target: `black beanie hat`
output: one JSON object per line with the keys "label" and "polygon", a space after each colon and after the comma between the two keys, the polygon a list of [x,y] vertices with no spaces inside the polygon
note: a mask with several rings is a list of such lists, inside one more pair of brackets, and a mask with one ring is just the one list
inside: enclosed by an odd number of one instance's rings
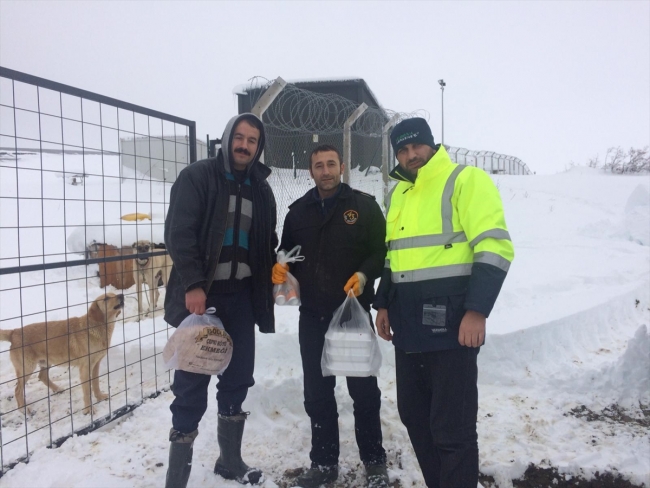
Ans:
{"label": "black beanie hat", "polygon": [[425,119],[420,117],[416,117],[403,120],[395,126],[391,132],[390,138],[395,155],[400,148],[408,144],[414,143],[425,144],[433,148],[435,144],[433,136],[430,127]]}

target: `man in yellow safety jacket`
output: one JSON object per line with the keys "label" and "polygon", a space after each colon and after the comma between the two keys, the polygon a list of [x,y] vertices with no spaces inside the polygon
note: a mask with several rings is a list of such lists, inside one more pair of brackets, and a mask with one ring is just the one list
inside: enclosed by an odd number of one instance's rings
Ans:
{"label": "man in yellow safety jacket", "polygon": [[399,164],[390,175],[398,181],[388,203],[386,242],[388,250],[382,279],[373,305],[378,311],[376,322],[378,335],[394,343],[398,408],[401,419],[407,429],[427,486],[445,488],[476,488],[478,481],[477,413],[478,409],[477,358],[480,346],[484,343],[486,319],[493,307],[514,256],[513,246],[507,230],[500,195],[488,174],[479,168],[460,165],[452,162],[443,146],[435,145],[429,124],[422,117],[401,121],[391,132],[391,142]]}

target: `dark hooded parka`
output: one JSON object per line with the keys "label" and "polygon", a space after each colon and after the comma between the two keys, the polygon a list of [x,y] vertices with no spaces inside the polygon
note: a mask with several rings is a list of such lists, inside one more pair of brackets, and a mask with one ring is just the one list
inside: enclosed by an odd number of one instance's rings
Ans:
{"label": "dark hooded parka", "polygon": [[[221,146],[216,157],[202,160],[189,165],[180,172],[171,190],[170,203],[165,224],[165,243],[174,263],[167,288],[165,303],[165,320],[176,328],[189,313],[185,305],[185,292],[201,286],[207,294],[215,278],[228,224],[229,203],[231,198],[228,178],[233,174],[231,150],[234,130],[241,121],[257,117],[252,114],[242,114],[231,118],[224,131]],[[271,270],[275,260],[275,249],[278,243],[276,232],[276,204],[272,190],[266,180],[272,171],[258,160],[264,148],[265,136],[262,128],[257,151],[252,162],[248,165],[246,175],[250,180],[252,191],[252,221],[248,238],[248,263],[252,275],[254,319],[262,333],[275,332],[274,321]]]}

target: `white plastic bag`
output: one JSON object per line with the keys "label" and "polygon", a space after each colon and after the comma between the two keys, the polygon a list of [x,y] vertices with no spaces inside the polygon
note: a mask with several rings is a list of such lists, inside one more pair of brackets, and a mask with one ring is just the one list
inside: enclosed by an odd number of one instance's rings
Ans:
{"label": "white plastic bag", "polygon": [[[300,295],[299,284],[295,277],[289,272],[287,272],[285,283],[274,285],[273,292],[274,300],[277,305],[291,305],[298,306],[301,304],[300,299]],[[283,264],[294,262],[303,261],[305,257],[299,255],[301,249],[300,245],[296,246],[290,251],[288,253],[282,250],[277,253],[277,262]]]}
{"label": "white plastic bag", "polygon": [[357,377],[378,376],[382,360],[382,356],[375,333],[370,322],[370,316],[359,303],[351,289],[346,299],[340,307],[335,311],[325,336],[325,342],[322,353],[321,366],[323,376],[346,376]]}
{"label": "white plastic bag", "polygon": [[184,371],[209,375],[220,375],[228,366],[232,356],[233,346],[232,339],[225,330],[220,319],[214,315],[216,309],[212,307],[207,309],[204,315],[192,314],[185,318],[169,339],[163,351],[163,359],[167,367]]}

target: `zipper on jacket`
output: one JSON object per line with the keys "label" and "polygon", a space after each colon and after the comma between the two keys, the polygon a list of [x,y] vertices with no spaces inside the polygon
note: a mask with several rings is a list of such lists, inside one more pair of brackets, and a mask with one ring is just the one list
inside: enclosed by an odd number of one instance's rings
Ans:
{"label": "zipper on jacket", "polygon": [[[324,208],[324,200],[321,200],[321,210],[318,211],[322,214],[318,216],[321,218],[321,224],[319,228],[318,235],[318,256],[321,256],[323,254],[322,249],[323,233],[323,229],[328,220],[327,218],[323,219],[322,213],[323,213],[322,209]],[[318,257],[316,263],[315,275],[319,277],[320,265],[320,260]]]}
{"label": "zipper on jacket", "polygon": [[209,292],[209,290],[216,276],[218,264],[219,257],[221,252],[223,248],[223,244],[225,239],[225,232],[222,237],[220,247],[219,246],[220,252],[216,256],[217,263],[216,263],[214,271],[210,279],[207,284],[207,289],[205,290],[206,296]]}
{"label": "zipper on jacket", "polygon": [[[269,207],[266,221],[268,229],[268,242],[270,243],[272,239],[273,232],[275,232],[275,228],[272,228],[270,224],[271,218],[271,210]],[[271,270],[273,265],[268,254],[265,249],[263,253],[265,266],[263,271]],[[269,293],[264,293],[265,299],[266,310],[268,311],[273,309],[274,303],[270,303],[269,298]],[[259,196],[263,202],[264,199],[262,195],[263,191],[264,191],[262,185],[260,188],[260,194]],[[276,205],[276,220],[277,218],[277,203]],[[259,205],[260,208],[264,207],[263,205]],[[275,323],[274,325],[274,331],[275,329]]]}
{"label": "zipper on jacket", "polygon": [[237,193],[236,200],[235,217],[233,231],[233,260],[231,268],[231,273],[230,280],[234,279],[237,273],[238,265],[238,259],[237,259],[239,243],[239,227],[241,216],[241,184],[237,182]]}
{"label": "zipper on jacket", "polygon": [[[219,258],[221,253],[223,249],[223,245],[225,238],[225,230],[222,234],[221,241],[219,247],[219,251],[217,254],[214,250],[217,248],[208,249],[208,257],[211,252],[215,252],[215,256],[216,262],[214,266],[214,269],[211,275],[209,280],[206,284],[206,288],[205,291],[206,295],[208,294],[212,284],[214,281],[216,276]],[[226,206],[226,213],[228,210],[228,203]],[[218,176],[217,178],[217,188],[218,186]],[[213,220],[215,217],[213,215]],[[208,240],[211,241],[212,239]]]}
{"label": "zipper on jacket", "polygon": [[[330,221],[335,213],[337,208],[340,201],[340,196],[337,196],[334,205],[324,219],[321,212],[321,224],[319,230],[319,235],[318,254],[319,258],[317,261],[315,273],[318,277],[320,268],[320,256],[325,255],[322,249],[323,241],[323,235],[325,226],[329,224]],[[324,208],[324,198],[321,201],[321,207]]]}

